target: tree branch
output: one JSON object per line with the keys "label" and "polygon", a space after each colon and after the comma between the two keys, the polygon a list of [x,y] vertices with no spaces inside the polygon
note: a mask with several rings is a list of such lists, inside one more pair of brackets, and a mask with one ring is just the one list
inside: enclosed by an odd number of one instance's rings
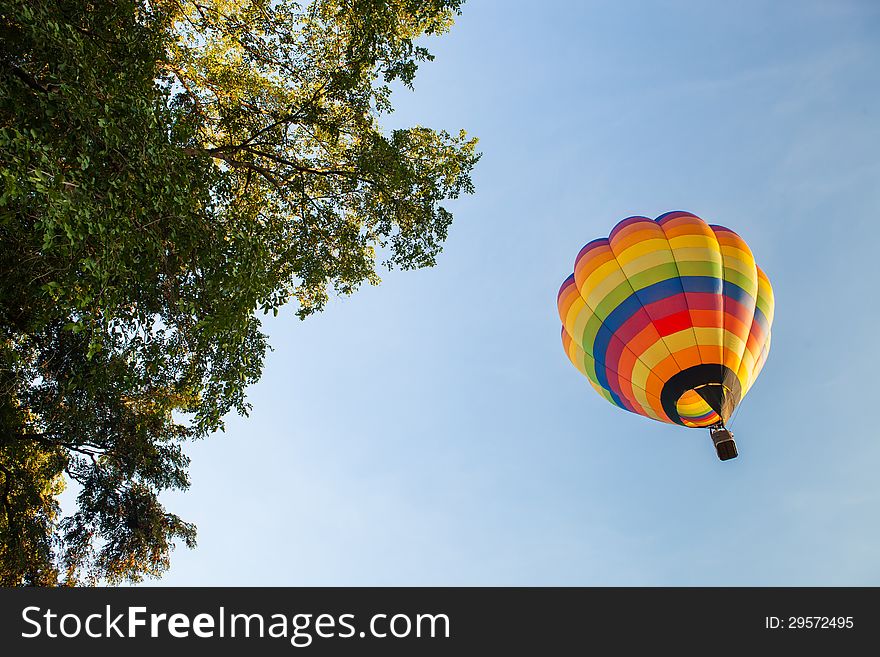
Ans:
{"label": "tree branch", "polygon": [[30,88],[42,93],[53,93],[58,90],[56,85],[45,86],[41,84],[31,75],[22,69],[8,62],[4,62],[11,73]]}

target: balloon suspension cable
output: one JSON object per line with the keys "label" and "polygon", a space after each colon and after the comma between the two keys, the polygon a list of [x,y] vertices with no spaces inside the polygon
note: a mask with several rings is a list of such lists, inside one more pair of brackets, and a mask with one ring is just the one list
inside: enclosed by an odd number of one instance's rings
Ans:
{"label": "balloon suspension cable", "polygon": [[733,433],[725,427],[723,420],[709,427],[711,437],[719,459],[724,461],[736,458],[738,454],[735,443]]}
{"label": "balloon suspension cable", "polygon": [[737,404],[731,417],[730,417],[728,421],[731,425],[732,424],[737,416],[742,405],[745,400],[743,399]]}

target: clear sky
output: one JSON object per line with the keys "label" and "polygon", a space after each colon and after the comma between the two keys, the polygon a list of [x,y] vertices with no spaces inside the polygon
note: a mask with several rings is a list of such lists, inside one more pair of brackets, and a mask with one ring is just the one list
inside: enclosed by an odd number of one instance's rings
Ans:
{"label": "clear sky", "polygon": [[[484,155],[474,175],[478,193],[452,204],[456,218],[436,268],[386,274],[382,285],[333,302],[322,315],[300,322],[289,313],[265,323],[273,345],[262,381],[251,389],[252,416],[229,418],[227,432],[187,447],[192,459],[192,490],[163,497],[171,509],[199,526],[199,547],[176,550],[161,585],[880,585],[880,432],[870,417],[877,404],[880,174],[880,4],[873,2],[513,2],[470,0],[450,34],[429,41],[437,61],[421,66],[414,93],[398,93],[388,127],[418,124],[476,134]],[[599,397],[569,362],[561,347],[555,296],[580,247],[631,214],[656,216],[679,208],[743,235],[774,286],[777,304],[768,364],[732,422],[740,457],[719,462],[706,431],[664,425],[617,409]]]}

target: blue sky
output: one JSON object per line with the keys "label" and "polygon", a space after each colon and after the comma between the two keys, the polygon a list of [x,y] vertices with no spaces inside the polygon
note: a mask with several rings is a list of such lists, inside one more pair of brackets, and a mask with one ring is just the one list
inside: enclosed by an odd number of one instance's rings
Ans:
{"label": "blue sky", "polygon": [[[229,418],[226,432],[192,445],[192,489],[163,497],[170,507],[200,528],[197,550],[176,549],[166,585],[880,585],[879,432],[870,417],[880,362],[876,215],[880,204],[880,6],[873,2],[511,2],[471,0],[451,33],[430,42],[437,61],[421,66],[414,92],[398,93],[387,126],[425,125],[476,134],[484,155],[474,176],[478,192],[451,205],[456,217],[438,266],[429,270],[386,274],[382,285],[333,302],[322,315],[300,322],[289,313],[265,323],[273,345],[262,380],[251,389],[252,415]],[[732,422],[741,457],[719,462],[706,432],[664,425],[617,409],[599,397],[567,360],[559,340],[556,293],[580,247],[632,213],[655,216],[678,208],[732,228],[745,238],[774,286],[777,306],[770,360]]]}

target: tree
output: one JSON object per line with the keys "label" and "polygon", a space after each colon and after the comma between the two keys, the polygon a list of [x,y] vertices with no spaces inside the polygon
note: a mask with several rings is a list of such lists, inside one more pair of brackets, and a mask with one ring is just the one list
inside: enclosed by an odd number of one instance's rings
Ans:
{"label": "tree", "polygon": [[[259,318],[290,303],[301,318],[322,309],[331,292],[350,294],[364,282],[378,283],[377,267],[432,267],[453,217],[440,203],[473,190],[470,173],[478,158],[475,139],[421,127],[383,132],[378,121],[391,110],[391,83],[411,87],[419,63],[433,58],[417,39],[449,30],[461,0],[314,0],[305,6],[285,0],[107,0],[0,0],[0,239],[0,585],[39,585],[131,581],[163,573],[175,542],[195,545],[195,528],[165,509],[156,495],[189,486],[184,442],[222,429],[224,414],[248,412],[245,387],[258,380],[268,345]],[[76,511],[62,519],[57,496],[71,480],[78,491]]]}

